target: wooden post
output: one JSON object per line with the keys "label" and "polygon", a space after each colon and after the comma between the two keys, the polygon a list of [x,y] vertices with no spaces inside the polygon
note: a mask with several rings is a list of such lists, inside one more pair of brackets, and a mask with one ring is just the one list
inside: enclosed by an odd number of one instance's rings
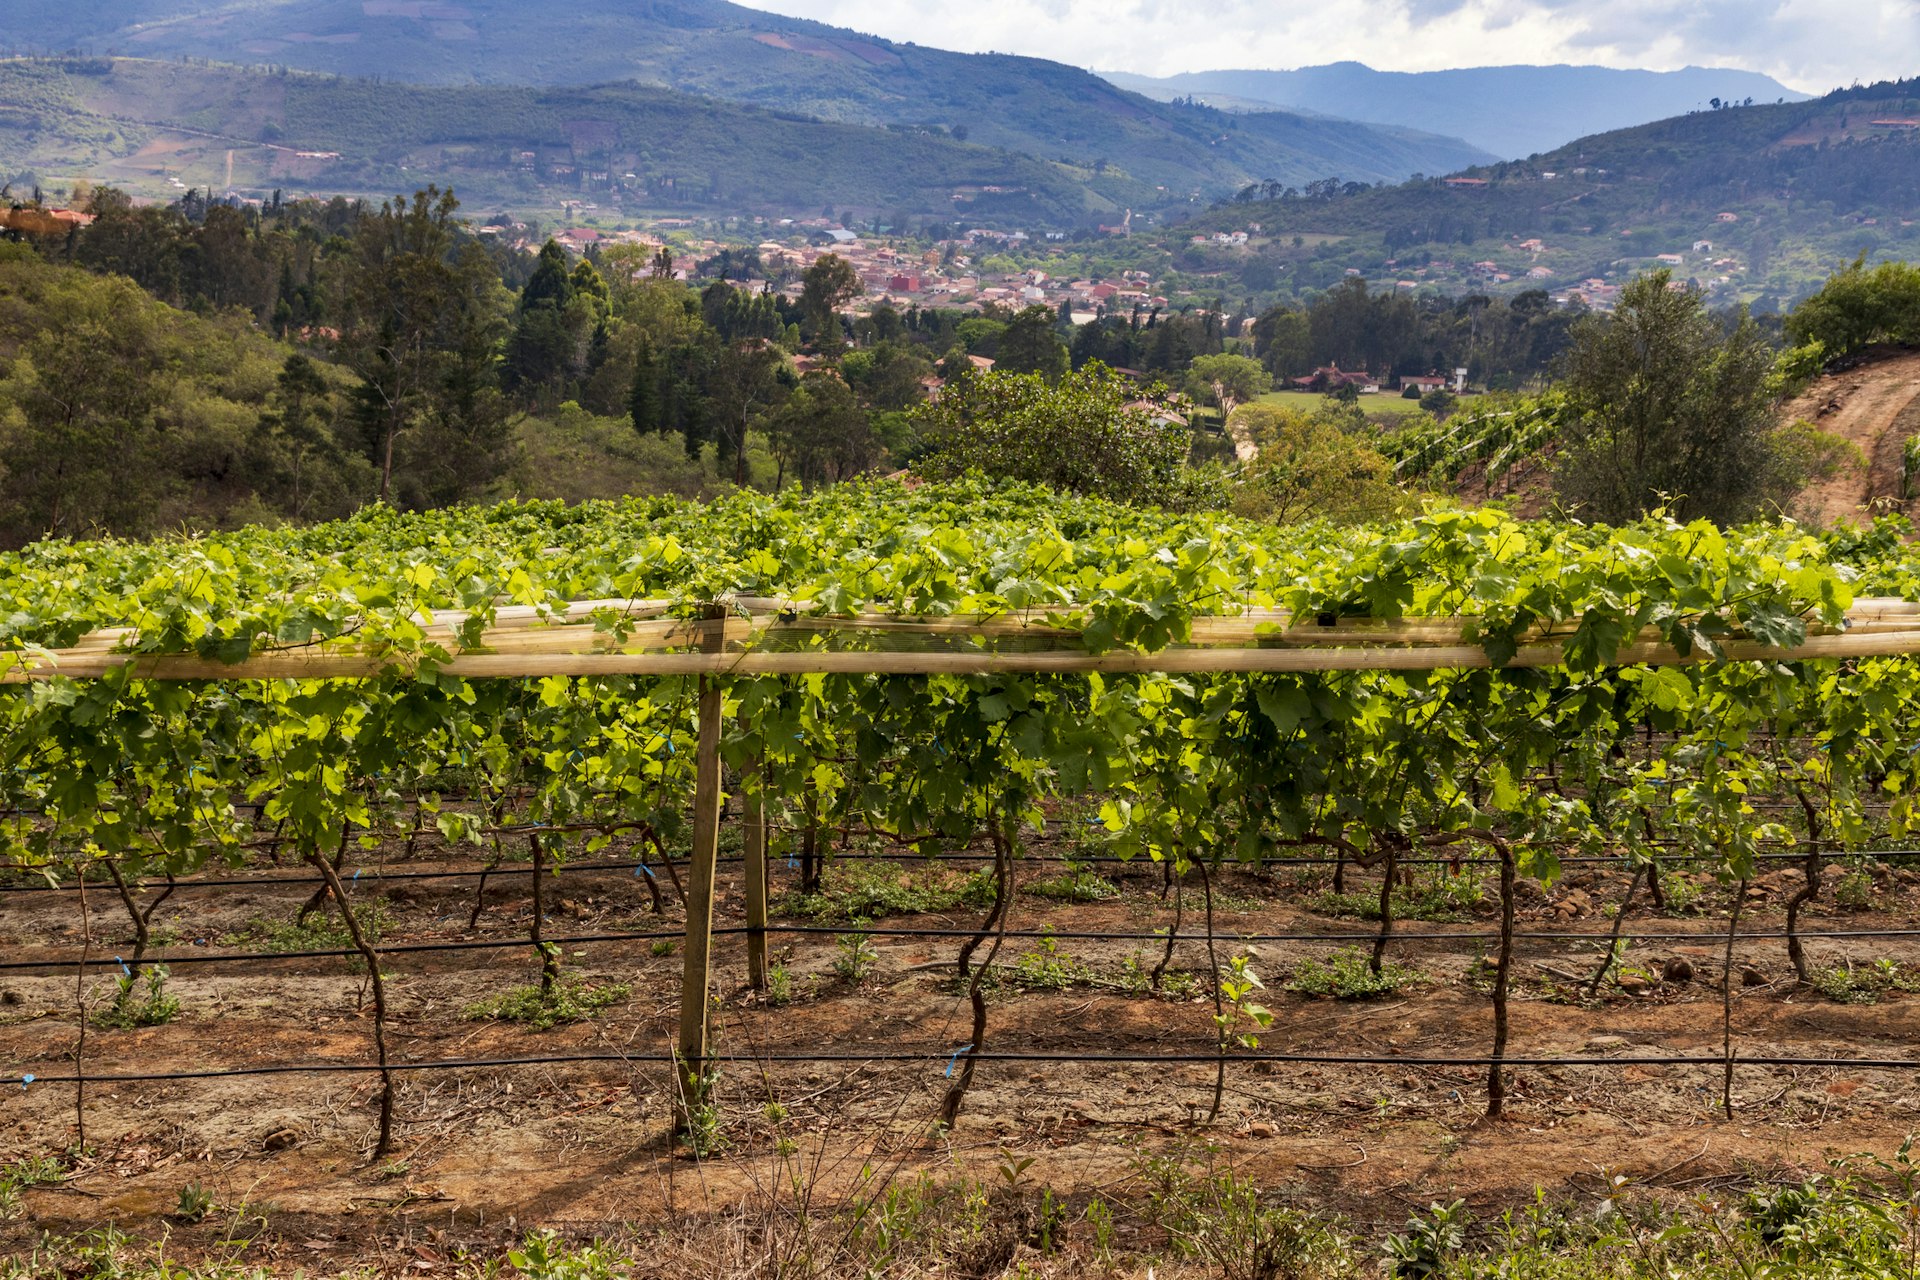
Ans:
{"label": "wooden post", "polygon": [[[766,989],[767,952],[765,931],[768,921],[768,886],[767,835],[763,797],[757,786],[745,793],[744,878],[749,983],[756,991]],[[765,776],[756,763],[753,772],[756,784],[764,785]]]}
{"label": "wooden post", "polygon": [[681,1087],[677,1111],[683,1127],[704,1098],[709,1056],[708,1026],[714,888],[722,791],[720,748],[723,686],[712,676],[701,676],[698,695],[696,777],[683,955],[684,960],[677,1053]]}

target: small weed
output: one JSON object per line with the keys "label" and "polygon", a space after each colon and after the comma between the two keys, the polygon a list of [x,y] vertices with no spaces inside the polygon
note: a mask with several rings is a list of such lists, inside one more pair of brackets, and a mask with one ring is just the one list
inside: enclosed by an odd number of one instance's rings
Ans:
{"label": "small weed", "polygon": [[1070,864],[1067,868],[1057,875],[1034,881],[1023,887],[1027,892],[1050,899],[1068,902],[1094,902],[1106,900],[1119,896],[1121,891],[1118,885],[1088,868]]}
{"label": "small weed", "polygon": [[652,941],[649,950],[652,956],[658,958],[669,956],[674,952],[674,943],[672,939],[663,938]]}
{"label": "small weed", "polygon": [[1853,910],[1864,910],[1873,906],[1874,882],[1871,872],[1863,865],[1855,865],[1844,874],[1835,887],[1834,898],[1838,905]]}
{"label": "small weed", "polygon": [[1904,969],[1896,962],[1885,957],[1867,965],[1857,968],[1851,963],[1818,971],[1812,979],[1812,986],[1823,995],[1837,1002],[1851,1004],[1872,1004],[1889,991],[1920,992],[1920,973]]}
{"label": "small weed", "polygon": [[[1394,913],[1398,919],[1438,922],[1457,922],[1484,900],[1484,888],[1480,877],[1469,874],[1443,876],[1424,884],[1398,887],[1393,896]],[[1377,921],[1380,917],[1378,893],[1361,892],[1335,893],[1325,890],[1309,900],[1308,908],[1320,915]]]}
{"label": "small weed", "polygon": [[587,985],[574,978],[564,976],[545,994],[537,983],[516,987],[505,993],[472,1004],[463,1013],[468,1020],[491,1020],[518,1023],[536,1030],[546,1030],[558,1025],[591,1019],[607,1008],[629,997],[632,989],[626,984]]}
{"label": "small weed", "polygon": [[30,1157],[0,1166],[0,1218],[16,1218],[21,1210],[21,1192],[34,1187],[58,1183],[65,1175],[68,1169],[59,1159],[52,1157]]}
{"label": "small weed", "polygon": [[631,1261],[597,1240],[578,1248],[570,1247],[554,1230],[544,1229],[526,1235],[521,1247],[508,1252],[506,1261],[528,1280],[614,1280],[628,1271]]}
{"label": "small weed", "polygon": [[833,969],[850,984],[859,985],[878,962],[878,952],[870,936],[862,931],[837,935],[835,940],[838,953],[833,962]]}
{"label": "small weed", "polygon": [[791,1003],[794,994],[792,977],[785,966],[777,964],[769,967],[766,976],[767,983],[766,994],[769,1003],[776,1006],[783,1006]]}
{"label": "small weed", "polygon": [[1049,934],[1038,939],[1034,948],[1017,956],[1010,975],[1013,983],[1024,988],[1057,990],[1077,986],[1092,977],[1091,967],[1061,951],[1058,941]]}
{"label": "small weed", "polygon": [[[252,920],[238,933],[224,940],[231,945],[257,945],[262,950],[279,953],[352,948],[353,941],[334,904],[330,902],[299,920],[284,921]],[[353,914],[363,934],[370,943],[377,943],[391,922],[386,906],[378,901],[354,906]]]}
{"label": "small weed", "polygon": [[727,1144],[723,1128],[723,1117],[714,1099],[719,1077],[717,1070],[705,1076],[700,1089],[700,1101],[687,1109],[686,1121],[681,1133],[681,1138],[696,1156],[703,1158],[723,1150]]}
{"label": "small weed", "polygon": [[830,863],[825,870],[821,893],[788,896],[781,905],[794,916],[824,921],[865,922],[891,915],[941,911],[963,906],[980,908],[991,904],[994,892],[992,875],[983,871],[961,876],[937,864],[910,873],[895,862],[883,861]]}
{"label": "small weed", "polygon": [[1446,1205],[1432,1203],[1426,1216],[1417,1213],[1409,1217],[1406,1232],[1388,1236],[1386,1250],[1395,1280],[1427,1280],[1440,1275],[1447,1270],[1449,1260],[1465,1247],[1468,1216],[1464,1200],[1456,1200]]}
{"label": "small weed", "polygon": [[1424,980],[1425,975],[1417,969],[1386,960],[1378,974],[1372,972],[1367,955],[1356,948],[1343,948],[1322,961],[1307,958],[1296,965],[1287,989],[1304,994],[1341,999],[1365,999],[1395,994],[1403,987]]}
{"label": "small weed", "polygon": [[1112,1206],[1097,1195],[1090,1199],[1084,1211],[1083,1218],[1092,1236],[1095,1257],[1103,1267],[1112,1268],[1115,1257],[1115,1215]]}
{"label": "small weed", "polygon": [[0,1256],[0,1280],[46,1280],[54,1276],[83,1280],[269,1280],[266,1269],[237,1260],[251,1242],[245,1239],[227,1239],[214,1246],[219,1255],[184,1264],[171,1255],[164,1241],[139,1241],[109,1225],[68,1237],[42,1236],[29,1252]]}
{"label": "small weed", "polygon": [[1665,913],[1671,915],[1685,915],[1694,914],[1700,911],[1702,890],[1700,884],[1688,876],[1681,874],[1666,874],[1659,879]]}
{"label": "small weed", "polygon": [[1167,1233],[1176,1253],[1207,1262],[1229,1280],[1330,1280],[1360,1275],[1350,1242],[1335,1225],[1290,1207],[1268,1203],[1255,1181],[1217,1164],[1218,1150],[1210,1148],[1136,1157],[1135,1174],[1146,1189],[1148,1216]]}
{"label": "small weed", "polygon": [[181,1011],[180,1001],[166,990],[169,974],[167,966],[155,964],[147,969],[143,980],[130,971],[116,979],[116,991],[111,1005],[93,1015],[94,1026],[107,1029],[128,1029],[161,1025],[171,1022]]}
{"label": "small weed", "polygon": [[1259,1048],[1258,1032],[1272,1026],[1272,1011],[1252,1000],[1253,994],[1265,988],[1251,964],[1258,953],[1249,948],[1247,954],[1237,954],[1218,972],[1218,988],[1224,1003],[1222,1010],[1215,1017],[1218,1040],[1223,1053],[1231,1044],[1250,1049]]}
{"label": "small weed", "polygon": [[[1118,978],[1119,985],[1132,994],[1147,994],[1152,992],[1152,966],[1147,964],[1136,954],[1123,961]],[[1169,968],[1162,973],[1159,994],[1172,999],[1183,999],[1196,994],[1199,984],[1194,975],[1185,970]]]}
{"label": "small weed", "polygon": [[214,1195],[197,1182],[191,1182],[181,1189],[173,1216],[178,1220],[188,1223],[197,1223],[205,1219],[215,1206]]}

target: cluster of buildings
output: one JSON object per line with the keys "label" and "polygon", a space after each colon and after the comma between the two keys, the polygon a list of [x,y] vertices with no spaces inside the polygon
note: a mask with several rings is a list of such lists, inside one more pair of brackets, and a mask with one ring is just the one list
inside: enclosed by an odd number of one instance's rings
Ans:
{"label": "cluster of buildings", "polygon": [[1102,314],[1129,314],[1136,308],[1144,312],[1168,306],[1166,295],[1156,292],[1150,275],[1130,270],[1115,278],[1064,280],[1038,268],[988,270],[985,264],[998,248],[1014,248],[1027,239],[1022,232],[971,231],[918,253],[879,241],[869,241],[836,227],[820,229],[804,246],[769,241],[758,245],[758,255],[771,274],[783,266],[795,281],[824,255],[835,254],[851,265],[864,286],[863,306],[874,306],[884,302],[903,310],[912,306],[975,311],[992,304],[1017,309],[1038,305],[1069,313],[1076,324],[1088,323]]}
{"label": "cluster of buildings", "polygon": [[[1369,395],[1382,393],[1386,380],[1362,370],[1342,370],[1337,363],[1314,369],[1305,376],[1288,379],[1290,389],[1319,393],[1329,393],[1344,387],[1352,387],[1357,394]],[[1403,376],[1395,380],[1395,389],[1403,392],[1409,388],[1417,388],[1422,395],[1438,390],[1447,390],[1459,395],[1468,393],[1467,368],[1456,368],[1450,376],[1435,373]]]}

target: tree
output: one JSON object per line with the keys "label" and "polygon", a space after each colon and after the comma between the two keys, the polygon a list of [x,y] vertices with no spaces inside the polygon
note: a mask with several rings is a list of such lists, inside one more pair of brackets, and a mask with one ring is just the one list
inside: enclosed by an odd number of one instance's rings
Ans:
{"label": "tree", "polygon": [[[168,390],[161,376],[170,356],[158,325],[158,309],[130,280],[114,279],[108,288],[69,292],[62,314],[25,341],[0,384],[0,443],[3,447],[10,541],[79,534],[91,531],[143,532],[162,485],[160,413]],[[16,411],[10,422],[5,411],[9,405]]]}
{"label": "tree", "polygon": [[946,388],[939,399],[915,411],[912,417],[928,450],[916,467],[931,478],[949,478],[977,470],[991,477],[1024,480],[1075,493],[1092,494],[1120,501],[1183,507],[1208,504],[1212,497],[1185,465],[1191,446],[1191,429],[1183,422],[1134,405],[1140,394],[1130,380],[1095,362],[1050,384],[1042,375],[989,372],[962,376]]}
{"label": "tree", "polygon": [[271,497],[274,507],[303,520],[322,510],[350,509],[364,498],[365,489],[354,492],[355,483],[370,479],[365,461],[347,456],[335,434],[330,386],[319,365],[302,352],[287,355],[275,380],[268,411],[262,414],[251,444],[251,463],[265,497]]}
{"label": "tree", "polygon": [[1243,470],[1232,500],[1237,513],[1279,525],[1319,519],[1340,525],[1378,521],[1407,513],[1414,506],[1411,498],[1394,484],[1392,463],[1322,414],[1311,414],[1289,407],[1270,405],[1242,406],[1233,417],[1234,434],[1250,439],[1258,451]]}
{"label": "tree", "polygon": [[1272,378],[1257,360],[1233,352],[1196,357],[1188,369],[1188,394],[1221,409],[1223,419],[1231,416],[1236,405],[1272,390]]}
{"label": "tree", "polygon": [[628,410],[635,429],[643,433],[680,433],[689,457],[698,457],[703,446],[713,444],[720,464],[733,463],[735,483],[746,483],[746,440],[785,399],[794,384],[792,372],[780,350],[761,338],[727,342],[712,327],[702,324],[661,346],[646,340],[636,355],[635,371],[628,397]]}
{"label": "tree", "polygon": [[849,353],[840,364],[841,375],[867,406],[882,411],[896,411],[910,408],[926,400],[925,381],[934,375],[934,364],[919,348],[900,342],[881,342],[868,349]]}
{"label": "tree", "polygon": [[1845,269],[1832,275],[1820,290],[1797,306],[1787,320],[1787,333],[1798,346],[1820,342],[1828,358],[1848,355],[1876,342],[1920,343],[1920,266],[1888,260],[1868,271],[1863,254]]}
{"label": "tree", "polygon": [[804,274],[800,301],[804,320],[802,333],[824,352],[838,353],[844,346],[838,313],[839,308],[863,292],[863,286],[852,265],[838,254],[823,254]]}
{"label": "tree", "polygon": [[1068,370],[1069,352],[1055,332],[1056,315],[1050,308],[1038,304],[1022,309],[1008,322],[999,337],[996,370],[1012,373],[1036,373],[1052,381]]}
{"label": "tree", "polygon": [[1679,517],[1728,523],[1751,517],[1768,502],[1784,500],[1798,482],[1776,441],[1769,374],[1774,356],[1744,311],[1730,332],[1708,313],[1699,295],[1670,287],[1670,272],[1659,271],[1626,285],[1612,317],[1590,316],[1577,325],[1562,379],[1572,405],[1554,485],[1562,500],[1581,514],[1600,521],[1625,522],[1665,505]]}
{"label": "tree", "polygon": [[563,383],[575,373],[582,334],[576,333],[575,292],[564,250],[551,238],[541,248],[534,271],[521,293],[513,333],[508,346],[506,372],[511,385],[526,387],[554,386]]}
{"label": "tree", "polygon": [[1310,322],[1305,312],[1276,307],[1262,314],[1255,322],[1253,332],[1256,354],[1264,366],[1276,379],[1303,376],[1313,369],[1313,352]]}
{"label": "tree", "polygon": [[429,186],[408,201],[397,198],[361,219],[347,265],[339,352],[343,363],[362,380],[353,405],[368,456],[379,472],[379,501],[394,500],[396,475],[405,481],[404,505],[428,505],[465,496],[503,472],[510,461],[506,406],[498,390],[498,354],[509,299],[484,248],[464,238],[454,195]]}
{"label": "tree", "polygon": [[805,377],[767,423],[783,478],[788,470],[805,486],[844,481],[871,467],[882,452],[870,429],[869,420],[845,382],[829,373],[816,373]]}

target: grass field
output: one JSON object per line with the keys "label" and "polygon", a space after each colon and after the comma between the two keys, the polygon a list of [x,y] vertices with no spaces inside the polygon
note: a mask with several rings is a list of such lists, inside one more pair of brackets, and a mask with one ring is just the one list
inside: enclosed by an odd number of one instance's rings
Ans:
{"label": "grass field", "polygon": [[[1396,392],[1383,392],[1378,394],[1361,396],[1358,401],[1359,407],[1370,417],[1388,417],[1397,419],[1421,412],[1418,401],[1404,399]],[[1258,397],[1257,403],[1280,405],[1307,411],[1318,409],[1327,397],[1316,393],[1297,391],[1277,391]]]}

